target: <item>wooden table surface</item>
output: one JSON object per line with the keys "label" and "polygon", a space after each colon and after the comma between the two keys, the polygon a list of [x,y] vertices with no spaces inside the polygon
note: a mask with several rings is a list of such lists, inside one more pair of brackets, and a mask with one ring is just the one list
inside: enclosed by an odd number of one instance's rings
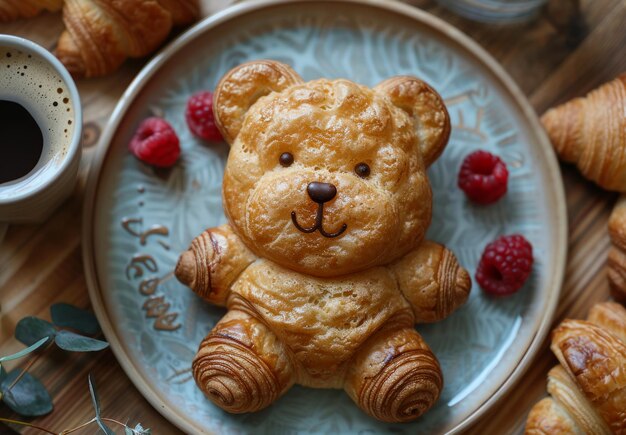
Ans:
{"label": "wooden table surface", "polygon": [[[626,70],[626,2],[622,0],[581,0],[578,16],[565,0],[552,1],[547,12],[536,21],[512,26],[493,26],[474,23],[455,16],[428,0],[410,0],[413,4],[449,21],[473,38],[497,59],[515,80],[539,114],[553,105],[582,94]],[[119,97],[146,60],[127,62],[117,73],[104,78],[78,81],[78,86],[84,109],[84,151],[79,182],[72,197],[41,225],[11,225],[0,245],[0,356],[12,353],[24,347],[12,337],[18,319],[31,315],[48,318],[50,305],[61,300],[87,309],[89,302],[81,261],[81,212],[84,184],[101,132]],[[54,400],[55,409],[52,413],[33,422],[58,432],[93,418],[87,383],[87,373],[92,373],[98,383],[104,416],[132,423],[140,422],[157,434],[172,434],[180,432],[150,406],[134,387],[108,349],[98,354],[69,354],[53,351],[37,361],[31,370],[47,386]],[[566,317],[583,318],[593,303],[608,299],[605,260],[609,245],[606,223],[617,195],[601,190],[583,179],[572,167],[562,166],[566,192],[569,223],[569,252],[564,286],[554,323]],[[470,433],[490,434],[520,433],[530,407],[544,395],[547,372],[556,362],[546,342],[530,369],[498,406],[470,429]],[[52,50],[63,27],[59,14],[47,14],[33,19],[0,25],[0,32],[26,37]],[[204,13],[208,14],[226,5],[229,0],[204,0]],[[0,417],[16,418],[4,405],[0,410]],[[91,426],[78,433],[96,433],[96,428]]]}

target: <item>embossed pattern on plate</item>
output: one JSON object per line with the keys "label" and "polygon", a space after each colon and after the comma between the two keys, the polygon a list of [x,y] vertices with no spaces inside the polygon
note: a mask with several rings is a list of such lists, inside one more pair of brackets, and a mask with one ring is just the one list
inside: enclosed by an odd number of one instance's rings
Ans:
{"label": "embossed pattern on plate", "polygon": [[[545,330],[546,317],[550,317],[562,275],[565,236],[562,189],[552,156],[536,124],[497,74],[452,36],[433,27],[437,20],[411,18],[384,8],[352,2],[325,8],[319,1],[250,10],[213,26],[204,24],[166,57],[153,63],[151,71],[118,108],[111,125],[109,149],[102,156],[100,171],[91,179],[93,195],[86,208],[87,227],[86,264],[94,277],[89,286],[97,311],[119,359],[148,399],[169,409],[158,409],[187,431],[217,433],[380,433],[429,433],[453,431],[497,392]],[[447,244],[467,269],[473,272],[485,244],[500,234],[522,233],[534,244],[536,262],[532,276],[522,291],[510,298],[495,299],[485,296],[475,283],[469,302],[448,320],[418,328],[442,363],[446,384],[439,403],[416,423],[400,425],[383,424],[364,415],[342,391],[293,388],[274,405],[256,414],[230,415],[213,406],[196,387],[188,369],[198,344],[225,311],[203,302],[171,276],[178,255],[202,229],[225,222],[221,202],[221,181],[228,150],[226,144],[205,145],[191,135],[184,121],[185,100],[198,89],[212,89],[223,74],[238,63],[268,57],[288,63],[307,80],[322,77],[345,77],[370,86],[398,73],[416,75],[433,85],[445,98],[453,123],[452,138],[444,154],[429,172],[434,194],[434,215],[428,238]],[[465,154],[481,147],[501,155],[510,168],[509,195],[491,207],[472,206],[456,186],[457,171]],[[164,116],[178,132],[183,150],[180,161],[171,171],[153,170],[134,159],[125,148],[139,121],[149,115]]]}

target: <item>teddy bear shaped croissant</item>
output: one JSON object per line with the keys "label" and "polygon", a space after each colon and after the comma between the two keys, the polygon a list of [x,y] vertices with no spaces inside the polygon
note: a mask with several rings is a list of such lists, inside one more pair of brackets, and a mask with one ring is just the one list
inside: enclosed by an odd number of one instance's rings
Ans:
{"label": "teddy bear shaped croissant", "polygon": [[223,76],[214,93],[214,114],[217,125],[231,147],[223,179],[223,205],[229,223],[203,232],[180,257],[175,271],[177,278],[210,303],[227,307],[227,312],[201,343],[192,365],[194,378],[207,397],[224,410],[234,413],[254,412],[269,406],[295,383],[314,388],[343,388],[361,409],[375,418],[392,423],[414,420],[430,408],[439,397],[443,384],[440,364],[413,325],[442,320],[467,300],[472,281],[446,247],[423,239],[431,220],[432,194],[425,169],[440,156],[450,136],[450,119],[440,96],[424,82],[408,76],[390,78],[372,89],[344,79],[304,81],[287,65],[264,59],[240,65]]}

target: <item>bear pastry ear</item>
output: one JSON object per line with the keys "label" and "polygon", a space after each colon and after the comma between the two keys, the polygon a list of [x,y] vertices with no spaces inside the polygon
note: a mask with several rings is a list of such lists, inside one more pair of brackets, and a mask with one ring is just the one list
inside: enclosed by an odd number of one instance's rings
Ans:
{"label": "bear pastry ear", "polygon": [[407,112],[414,121],[425,165],[430,166],[442,153],[449,139],[451,127],[449,115],[442,98],[436,91],[423,81],[411,76],[397,76],[386,80],[376,86],[375,90],[385,94],[390,98],[393,104]]}
{"label": "bear pastry ear", "polygon": [[214,115],[216,123],[225,140],[229,143],[233,142],[240,130],[245,116],[249,108],[261,97],[269,94],[274,91],[278,92],[294,84],[302,83],[301,77],[287,65],[276,61],[268,60],[259,60],[242,64],[229,71],[221,80],[215,90],[213,103],[214,107]]}

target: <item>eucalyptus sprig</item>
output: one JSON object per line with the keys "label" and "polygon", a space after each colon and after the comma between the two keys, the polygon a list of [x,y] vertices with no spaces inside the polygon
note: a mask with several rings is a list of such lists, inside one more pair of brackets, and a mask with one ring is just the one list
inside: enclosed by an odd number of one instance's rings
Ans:
{"label": "eucalyptus sprig", "polygon": [[[100,327],[95,316],[91,313],[69,304],[59,303],[52,306],[50,310],[52,322],[31,316],[21,319],[16,326],[15,335],[16,339],[28,346],[15,354],[0,358],[0,400],[12,410],[20,415],[32,417],[44,415],[52,411],[53,405],[50,395],[42,383],[36,378],[27,372],[41,355],[54,344],[65,351],[78,352],[98,351],[108,347],[108,343],[89,336],[101,334]],[[16,369],[7,373],[2,366],[2,362],[27,356],[33,354],[29,362],[21,369]]]}
{"label": "eucalyptus sprig", "polygon": [[[4,362],[21,358],[26,356],[45,345],[48,340],[45,336],[26,348],[14,354],[2,357],[0,357],[0,400],[12,409],[23,409],[26,413],[22,415],[31,415],[32,413],[42,415],[48,413],[52,408],[52,403],[48,392],[38,380],[30,375],[26,372],[32,364],[26,366],[22,371],[14,370],[9,373],[6,372],[3,365]],[[19,381],[19,387],[15,386]]]}
{"label": "eucalyptus sprig", "polygon": [[[51,306],[50,310],[52,322],[32,316],[21,319],[16,326],[15,337],[27,347],[11,355],[0,357],[0,401],[17,413],[24,416],[33,417],[44,415],[52,411],[53,407],[52,400],[47,390],[39,380],[27,372],[43,353],[54,345],[65,351],[76,352],[89,352],[103,350],[109,346],[107,342],[94,338],[102,333],[97,318],[91,313],[66,303],[59,303]],[[88,384],[95,412],[94,418],[76,427],[58,433],[35,424],[11,419],[0,418],[2,422],[25,426],[54,435],[67,435],[91,424],[97,424],[100,430],[107,435],[115,435],[106,423],[124,427],[125,435],[150,435],[151,431],[140,424],[131,427],[119,421],[101,416],[100,404],[96,388],[90,374]],[[7,374],[2,363],[31,355],[32,357],[22,369],[15,369]]]}
{"label": "eucalyptus sprig", "polygon": [[53,435],[66,435],[70,434],[95,423],[105,435],[115,435],[115,433],[107,424],[115,424],[124,428],[124,435],[151,435],[151,429],[145,428],[139,423],[132,427],[119,421],[101,416],[101,408],[98,394],[94,382],[90,373],[88,380],[89,389],[92,401],[94,407],[95,415],[92,419],[73,428],[64,430],[60,432],[55,432],[51,430],[31,423],[4,418],[0,418],[1,422],[25,426]]}

